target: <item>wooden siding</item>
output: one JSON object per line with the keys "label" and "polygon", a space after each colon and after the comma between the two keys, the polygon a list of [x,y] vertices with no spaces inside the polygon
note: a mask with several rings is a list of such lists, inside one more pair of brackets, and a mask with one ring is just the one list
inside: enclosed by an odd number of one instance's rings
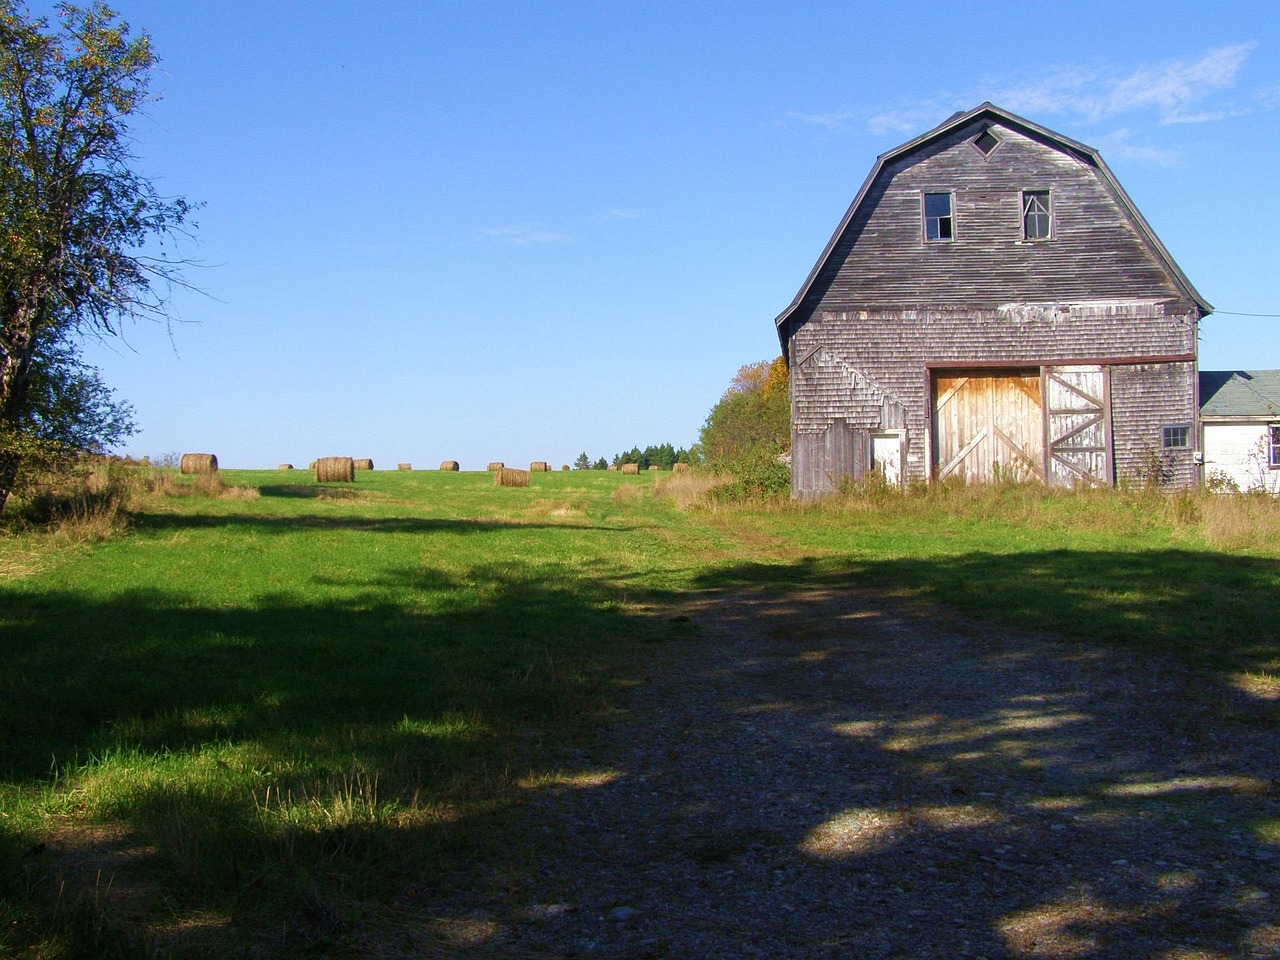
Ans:
{"label": "wooden siding", "polygon": [[[933,370],[1004,366],[1116,365],[1166,357],[1190,358],[1195,355],[1195,309],[1185,301],[1161,302],[1024,305],[981,311],[950,308],[832,312],[817,316],[793,335],[789,343],[793,397],[793,492],[804,497],[834,489],[828,482],[813,486],[806,477],[861,476],[860,468],[830,462],[804,466],[804,438],[823,434],[834,421],[869,434],[889,430],[905,430],[903,476],[910,481],[931,477],[931,378]],[[1128,408],[1135,405],[1166,422],[1186,422],[1183,411],[1194,405],[1186,381],[1151,379],[1149,394],[1124,392],[1112,402],[1112,419],[1126,417]],[[1131,469],[1134,461],[1123,458],[1114,465]]]}
{"label": "wooden siding", "polygon": [[1196,375],[1194,362],[1126,365],[1112,368],[1111,381],[1116,477],[1122,481],[1145,481],[1154,461],[1162,463],[1164,482],[1176,486],[1186,486],[1197,482],[1199,470],[1193,458],[1196,431],[1192,429],[1188,448],[1165,451],[1161,447],[1161,427],[1168,425],[1194,425],[1196,421],[1195,385]]}

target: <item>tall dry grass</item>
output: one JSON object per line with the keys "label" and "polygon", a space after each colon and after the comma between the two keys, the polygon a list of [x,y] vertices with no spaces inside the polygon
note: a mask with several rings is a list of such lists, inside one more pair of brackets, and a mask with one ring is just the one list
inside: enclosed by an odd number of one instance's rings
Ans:
{"label": "tall dry grass", "polygon": [[995,521],[1038,529],[1069,528],[1138,532],[1164,526],[1178,535],[1221,551],[1280,554],[1280,498],[1259,492],[1215,492],[1202,488],[1174,492],[1142,487],[1128,489],[1050,488],[1036,482],[1011,481],[967,485],[959,482],[919,483],[903,487],[887,484],[877,473],[845,486],[838,494],[807,502],[764,497],[737,504],[716,495],[735,480],[733,476],[694,472],[660,478],[653,486],[653,496],[671,501],[679,509],[791,511],[836,517],[850,515],[913,518],[925,522],[942,518]]}
{"label": "tall dry grass", "polygon": [[711,494],[715,490],[732,482],[733,478],[726,475],[719,475],[707,472],[686,470],[656,479],[653,485],[653,495],[657,498],[669,500],[679,509],[688,509],[713,505]]}

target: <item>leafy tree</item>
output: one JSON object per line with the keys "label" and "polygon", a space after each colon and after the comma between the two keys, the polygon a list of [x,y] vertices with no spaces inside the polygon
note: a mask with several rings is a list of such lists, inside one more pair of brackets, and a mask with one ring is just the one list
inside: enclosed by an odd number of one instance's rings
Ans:
{"label": "leafy tree", "polygon": [[790,449],[790,402],[786,361],[780,356],[773,361],[747,365],[739,369],[725,393],[709,413],[701,430],[698,447],[702,457],[711,468],[738,474],[754,491],[781,492],[789,482],[789,469],[782,458]]}
{"label": "leafy tree", "polygon": [[[71,344],[75,335],[118,335],[123,322],[132,318],[169,319],[168,294],[181,280],[182,261],[170,258],[164,244],[182,235],[193,207],[184,199],[161,196],[153,182],[135,171],[128,123],[147,101],[149,76],[157,61],[146,33],[135,36],[105,5],[59,5],[56,28],[45,18],[31,19],[17,0],[0,0],[0,510],[6,501],[25,455],[60,432],[62,442],[75,442],[85,426],[60,431],[51,427],[63,406],[45,403],[49,396],[80,397],[79,414],[90,417],[123,409],[84,400],[104,397],[102,383],[79,361]],[[118,429],[104,422],[97,439],[110,438]],[[50,386],[48,379],[80,376],[79,387],[68,381]]]}
{"label": "leafy tree", "polygon": [[577,458],[574,463],[574,469],[579,470],[586,470],[591,468],[591,462],[584,450]]}

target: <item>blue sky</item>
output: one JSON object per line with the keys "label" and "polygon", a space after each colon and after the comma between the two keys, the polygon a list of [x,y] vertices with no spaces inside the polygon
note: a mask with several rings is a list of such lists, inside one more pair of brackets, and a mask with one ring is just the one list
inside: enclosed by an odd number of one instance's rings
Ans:
{"label": "blue sky", "polygon": [[142,432],[127,445],[138,456],[208,450],[226,466],[265,467],[339,454],[433,467],[446,458],[480,470],[489,460],[570,462],[664,441],[686,446],[740,364],[777,356],[773,319],[793,297],[878,155],[985,99],[1097,148],[1190,279],[1221,312],[1202,325],[1202,368],[1280,368],[1280,320],[1228,316],[1224,311],[1280,315],[1280,3],[1260,2],[886,4],[651,2],[276,2],[229,0],[114,0],[125,20],[150,32],[163,63],[153,86],[162,97],[136,127],[140,168],[170,192],[203,202],[188,278],[202,293],[178,292],[173,329],[134,324],[124,340],[88,351],[118,394],[134,403]]}

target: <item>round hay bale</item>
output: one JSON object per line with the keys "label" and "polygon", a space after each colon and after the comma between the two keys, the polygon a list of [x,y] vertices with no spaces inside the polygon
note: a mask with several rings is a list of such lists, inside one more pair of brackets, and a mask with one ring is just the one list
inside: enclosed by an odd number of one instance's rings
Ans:
{"label": "round hay bale", "polygon": [[651,465],[648,467],[648,471],[653,472],[659,471],[661,468],[657,465]]}
{"label": "round hay bale", "polygon": [[315,461],[315,473],[317,482],[354,482],[354,460],[349,457],[322,457]]}
{"label": "round hay bale", "polygon": [[564,464],[561,468],[561,472],[568,472],[572,469],[568,464]]}
{"label": "round hay bale", "polygon": [[307,469],[314,471],[317,465],[317,460],[313,460],[309,464]]}
{"label": "round hay bale", "polygon": [[217,472],[218,464],[216,455],[203,453],[184,453],[180,461],[180,474],[209,474]]}
{"label": "round hay bale", "polygon": [[535,461],[530,464],[529,471],[532,472],[549,472],[550,468],[548,463],[544,461]]}
{"label": "round hay bale", "polygon": [[488,463],[487,470],[490,472],[495,472],[503,470],[505,468],[505,464],[500,461],[496,461]]}
{"label": "round hay bale", "polygon": [[504,467],[496,472],[495,477],[497,485],[505,487],[528,487],[530,483],[530,471]]}
{"label": "round hay bale", "polygon": [[375,468],[372,459],[363,458],[353,460],[353,466],[355,470],[367,470],[371,471]]}
{"label": "round hay bale", "polygon": [[629,463],[621,465],[621,473],[625,475],[639,475],[639,464],[635,463]]}
{"label": "round hay bale", "polygon": [[277,469],[283,471],[292,471],[294,468],[293,464],[287,463],[282,464],[278,465]]}
{"label": "round hay bale", "polygon": [[397,470],[402,471],[412,471],[412,463],[397,463]]}
{"label": "round hay bale", "polygon": [[461,469],[457,460],[447,460],[441,462],[439,469],[440,471],[451,472],[457,472]]}
{"label": "round hay bale", "polygon": [[678,462],[672,465],[672,471],[676,473],[680,473],[687,472],[690,468],[690,464],[683,462]]}
{"label": "round hay bale", "polygon": [[614,464],[609,464],[606,469],[609,471],[618,471],[618,466]]}

